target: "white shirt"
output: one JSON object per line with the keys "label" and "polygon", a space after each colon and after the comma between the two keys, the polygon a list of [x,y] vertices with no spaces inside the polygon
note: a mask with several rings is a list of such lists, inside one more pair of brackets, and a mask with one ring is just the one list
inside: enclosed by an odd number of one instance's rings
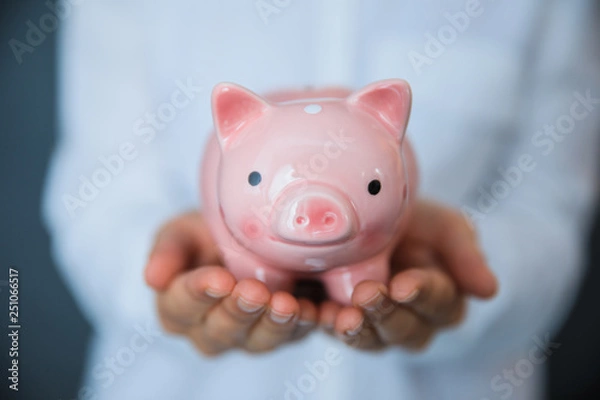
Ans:
{"label": "white shirt", "polygon": [[[545,352],[538,346],[557,328],[570,307],[583,274],[582,250],[598,183],[596,159],[600,127],[600,67],[592,1],[375,1],[156,1],[88,1],[73,5],[60,34],[60,136],[46,186],[44,211],[60,268],[95,331],[84,385],[79,399],[474,399],[539,399],[542,395],[544,367],[556,345]],[[414,355],[396,347],[380,353],[358,352],[321,333],[268,354],[254,356],[235,351],[214,359],[203,358],[185,339],[161,333],[156,316],[153,293],[143,282],[143,268],[155,233],[163,221],[199,205],[199,163],[211,126],[209,99],[212,86],[221,81],[233,81],[258,92],[306,85],[342,84],[357,88],[377,79],[400,77],[411,82],[414,98],[409,133],[420,163],[422,193],[460,208],[473,217],[491,267],[499,277],[501,291],[492,302],[471,301],[466,321],[458,328],[440,334],[426,353]],[[553,134],[544,133],[544,125],[558,126]]]}

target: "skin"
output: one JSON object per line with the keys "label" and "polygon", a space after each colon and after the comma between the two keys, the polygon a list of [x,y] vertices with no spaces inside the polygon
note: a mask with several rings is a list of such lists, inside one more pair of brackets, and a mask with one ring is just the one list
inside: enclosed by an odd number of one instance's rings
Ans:
{"label": "skin", "polygon": [[437,332],[460,323],[464,316],[467,295],[486,299],[494,296],[497,290],[497,281],[487,265],[478,244],[476,232],[461,213],[436,203],[418,200],[406,235],[398,245],[390,261],[392,277],[388,285],[373,281],[363,281],[356,286],[352,298],[353,306],[344,307],[331,301],[316,304],[307,298],[297,298],[286,292],[270,292],[262,282],[251,278],[238,281],[223,267],[214,242],[200,213],[194,212],[182,215],[167,223],[159,232],[145,270],[146,282],[157,292],[157,309],[163,326],[168,332],[186,336],[203,355],[212,356],[233,349],[241,349],[254,353],[266,352],[285,344],[302,338],[319,326],[349,345],[362,350],[379,350],[393,345],[416,351],[425,349]]}

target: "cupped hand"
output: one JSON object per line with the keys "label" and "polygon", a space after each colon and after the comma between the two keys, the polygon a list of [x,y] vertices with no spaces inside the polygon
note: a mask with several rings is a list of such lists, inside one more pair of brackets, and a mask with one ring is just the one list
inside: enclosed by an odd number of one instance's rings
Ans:
{"label": "cupped hand", "polygon": [[145,271],[146,282],[157,292],[157,309],[163,327],[169,332],[186,336],[204,355],[215,355],[233,349],[242,349],[252,352],[263,352],[274,349],[283,344],[303,337],[316,326],[318,308],[308,299],[297,299],[289,293],[281,292],[271,293],[263,283],[254,279],[245,279],[237,282],[233,275],[221,265],[216,246],[201,215],[194,211],[181,216],[167,223],[158,234]]}
{"label": "cupped hand", "polygon": [[436,203],[420,200],[417,204],[406,235],[398,245],[391,259],[392,278],[387,286],[375,281],[363,281],[356,286],[352,298],[353,306],[347,307],[331,302],[321,304],[319,322],[325,329],[353,347],[366,350],[376,350],[396,345],[411,350],[424,350],[438,331],[458,324],[465,315],[466,297],[470,295],[482,298],[491,298],[497,292],[497,281],[488,267],[480,249],[475,232],[470,224],[460,213]]}

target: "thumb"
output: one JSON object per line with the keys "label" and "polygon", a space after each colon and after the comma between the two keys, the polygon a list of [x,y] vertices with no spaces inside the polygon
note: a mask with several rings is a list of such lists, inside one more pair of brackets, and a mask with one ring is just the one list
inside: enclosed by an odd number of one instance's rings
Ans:
{"label": "thumb", "polygon": [[157,235],[145,268],[145,279],[149,286],[159,291],[166,289],[171,282],[178,274],[191,269],[198,265],[219,264],[218,252],[216,247],[204,220],[198,212],[192,212],[180,216],[168,222],[162,227]]}

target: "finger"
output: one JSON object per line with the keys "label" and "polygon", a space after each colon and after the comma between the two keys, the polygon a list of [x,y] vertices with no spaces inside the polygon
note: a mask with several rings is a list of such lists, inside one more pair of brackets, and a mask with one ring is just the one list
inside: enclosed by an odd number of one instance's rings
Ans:
{"label": "finger", "polygon": [[464,291],[479,297],[486,298],[493,296],[497,290],[497,280],[489,268],[477,242],[477,236],[471,225],[463,215],[456,211],[429,201],[419,201],[415,208],[406,239],[411,240],[417,240],[431,245],[439,254],[451,274],[456,280],[460,288]]}
{"label": "finger", "polygon": [[223,298],[231,293],[235,285],[235,279],[230,272],[219,266],[206,266],[180,275],[174,280],[167,290],[160,293],[157,298],[158,311],[162,322],[166,329],[173,332],[183,332],[191,326],[200,322],[207,312]]}
{"label": "finger", "polygon": [[413,310],[428,321],[437,326],[455,325],[463,318],[465,303],[464,296],[459,293],[453,280],[441,269],[434,267],[427,268],[415,268],[402,271],[393,277],[389,285],[389,293],[391,299]]}
{"label": "finger", "polygon": [[306,336],[309,332],[313,330],[317,324],[318,320],[318,311],[316,305],[311,301],[305,298],[299,298],[298,303],[300,308],[300,312],[299,317],[296,323],[296,327],[292,335],[292,340],[298,340]]}
{"label": "finger", "polygon": [[195,332],[196,340],[204,343],[206,347],[214,351],[222,351],[232,348],[244,346],[250,329],[261,317],[270,299],[271,295],[265,284],[255,279],[246,279],[237,283],[231,295],[227,297],[207,313],[204,323],[199,328],[200,332]]}
{"label": "finger", "polygon": [[192,256],[191,242],[186,238],[179,235],[169,235],[163,234],[158,236],[150,255],[145,270],[145,278],[147,283],[153,288],[158,291],[165,290],[176,275],[181,272],[187,269]]}
{"label": "finger", "polygon": [[353,303],[363,310],[366,318],[372,326],[377,336],[384,345],[399,345],[412,350],[420,350],[428,344],[434,332],[433,326],[419,317],[415,312],[393,301],[389,297],[385,286],[373,281],[363,281],[355,288],[352,299]]}
{"label": "finger", "polygon": [[319,308],[318,323],[320,327],[324,329],[324,331],[330,334],[335,335],[334,328],[337,316],[342,307],[341,308],[340,304],[332,301],[325,301],[321,303]]}
{"label": "finger", "polygon": [[205,224],[198,213],[188,213],[166,224],[157,235],[145,269],[145,278],[147,283],[157,291],[165,290],[174,277],[181,272],[200,264],[218,264],[218,256],[215,245]]}
{"label": "finger", "polygon": [[337,335],[343,342],[352,347],[364,350],[375,350],[380,349],[384,346],[382,342],[373,326],[369,324],[361,310],[355,307],[344,307],[338,313],[335,324],[335,331]]}
{"label": "finger", "polygon": [[300,310],[298,302],[291,294],[280,291],[272,295],[268,306],[268,310],[264,313],[259,321],[251,330],[248,336],[245,348],[252,352],[262,352],[271,350],[282,344],[290,339],[292,334],[295,329]]}

